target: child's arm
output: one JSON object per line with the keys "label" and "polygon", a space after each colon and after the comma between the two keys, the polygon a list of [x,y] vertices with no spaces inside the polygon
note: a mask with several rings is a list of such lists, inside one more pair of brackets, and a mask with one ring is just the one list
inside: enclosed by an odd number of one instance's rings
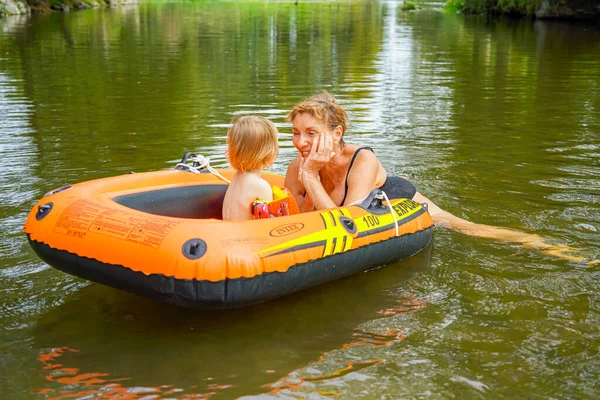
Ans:
{"label": "child's arm", "polygon": [[258,200],[273,201],[273,194],[272,189],[269,183],[263,179],[260,179],[251,189],[253,193],[254,200]]}

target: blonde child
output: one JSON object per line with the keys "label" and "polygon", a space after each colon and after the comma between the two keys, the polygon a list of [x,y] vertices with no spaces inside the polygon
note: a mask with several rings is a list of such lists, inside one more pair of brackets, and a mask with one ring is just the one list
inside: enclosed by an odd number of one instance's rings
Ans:
{"label": "blonde child", "polygon": [[278,131],[272,122],[263,117],[255,116],[245,116],[237,119],[227,133],[227,140],[228,148],[227,153],[230,164],[236,170],[225,196],[222,209],[223,220],[250,220],[254,218],[249,205],[256,200],[273,201],[272,189],[269,183],[261,178],[262,169],[267,168],[273,164],[278,155]]}

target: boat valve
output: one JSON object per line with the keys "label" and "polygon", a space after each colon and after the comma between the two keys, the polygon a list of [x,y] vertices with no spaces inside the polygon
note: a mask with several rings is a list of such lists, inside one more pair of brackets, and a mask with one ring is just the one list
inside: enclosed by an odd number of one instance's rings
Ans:
{"label": "boat valve", "polygon": [[357,229],[356,225],[353,220],[347,217],[343,216],[342,215],[339,219],[343,226],[349,234],[353,235],[356,233]]}
{"label": "boat valve", "polygon": [[201,239],[194,238],[196,239],[191,239],[185,242],[182,249],[183,254],[189,259],[197,259],[201,257],[206,253],[207,247],[206,243]]}
{"label": "boat valve", "polygon": [[54,204],[50,202],[42,205],[38,206],[38,210],[36,214],[36,219],[39,220],[43,219],[46,215],[48,215],[51,210]]}

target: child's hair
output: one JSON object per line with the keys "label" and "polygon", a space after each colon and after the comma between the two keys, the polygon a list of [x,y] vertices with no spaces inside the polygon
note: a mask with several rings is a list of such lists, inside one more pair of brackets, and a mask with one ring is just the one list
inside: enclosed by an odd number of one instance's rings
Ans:
{"label": "child's hair", "polygon": [[227,155],[230,163],[232,167],[241,172],[245,172],[268,167],[275,161],[278,155],[278,131],[274,124],[266,118],[258,116],[243,116],[234,121],[227,134],[227,142],[228,146]]}
{"label": "child's hair", "polygon": [[315,95],[297,104],[287,116],[287,120],[291,122],[300,114],[308,114],[325,124],[328,128],[333,129],[340,125],[342,129],[342,134],[346,131],[348,124],[348,119],[347,114],[343,108],[338,103],[334,96],[324,90],[321,94]]}

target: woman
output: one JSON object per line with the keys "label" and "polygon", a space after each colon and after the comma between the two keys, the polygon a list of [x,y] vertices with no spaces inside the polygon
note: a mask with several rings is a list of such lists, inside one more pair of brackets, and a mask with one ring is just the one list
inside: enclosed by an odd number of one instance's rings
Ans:
{"label": "woman", "polygon": [[427,203],[429,211],[436,225],[448,227],[469,235],[515,242],[529,248],[536,248],[547,254],[573,261],[584,261],[584,258],[571,256],[563,253],[572,249],[564,245],[548,245],[538,235],[466,221],[443,210],[417,191],[414,185],[404,178],[388,176],[385,170],[371,148],[345,143],[343,138],[348,122],[347,114],[331,94],[324,92],[303,101],[295,106],[287,117],[292,124],[293,142],[299,156],[290,163],[285,178],[285,185],[294,196],[302,212],[332,208],[359,203],[375,188],[380,188],[391,198],[410,198],[420,203]]}

